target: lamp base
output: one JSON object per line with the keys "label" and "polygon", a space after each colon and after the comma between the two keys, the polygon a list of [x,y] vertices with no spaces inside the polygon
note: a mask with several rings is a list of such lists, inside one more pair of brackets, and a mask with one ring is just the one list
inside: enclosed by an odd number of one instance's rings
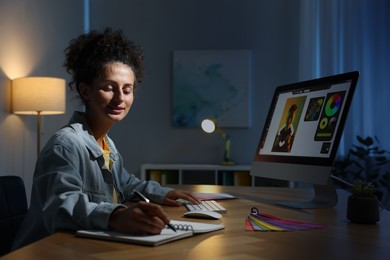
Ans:
{"label": "lamp base", "polygon": [[223,161],[219,164],[229,166],[236,165],[237,163],[233,161],[229,161],[231,160],[227,161]]}

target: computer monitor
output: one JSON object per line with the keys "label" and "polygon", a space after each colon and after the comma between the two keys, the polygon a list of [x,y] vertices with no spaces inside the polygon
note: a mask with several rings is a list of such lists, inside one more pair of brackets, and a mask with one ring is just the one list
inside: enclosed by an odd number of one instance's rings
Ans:
{"label": "computer monitor", "polygon": [[357,71],[300,82],[277,87],[269,110],[252,164],[251,175],[261,177],[313,184],[314,190],[314,198],[310,201],[298,201],[276,202],[280,205],[297,208],[321,208],[334,206],[337,202],[337,194],[331,178],[331,168],[335,158],[359,75]]}

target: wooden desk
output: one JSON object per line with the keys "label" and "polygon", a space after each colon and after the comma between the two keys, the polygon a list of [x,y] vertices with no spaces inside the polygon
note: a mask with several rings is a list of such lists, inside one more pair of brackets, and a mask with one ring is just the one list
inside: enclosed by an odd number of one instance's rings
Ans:
{"label": "wooden desk", "polygon": [[[58,233],[6,255],[3,259],[149,259],[243,259],[247,260],[256,259],[388,259],[390,252],[390,211],[381,211],[381,220],[377,224],[371,225],[352,224],[346,218],[346,202],[348,193],[344,191],[339,191],[339,202],[336,208],[311,210],[294,210],[271,205],[268,200],[303,199],[309,199],[312,191],[282,188],[248,187],[233,187],[205,185],[197,186],[173,186],[200,192],[225,192],[236,195],[239,199],[220,201],[229,212],[220,220],[202,220],[215,223],[222,221],[225,226],[224,230],[199,235],[156,247],[148,247],[82,238],[78,238],[69,233]],[[244,226],[246,217],[253,205],[266,213],[280,217],[312,222],[329,224],[327,228],[308,231],[280,232],[255,232],[245,231]],[[184,208],[164,207],[172,219],[181,219],[181,215],[185,212]]]}

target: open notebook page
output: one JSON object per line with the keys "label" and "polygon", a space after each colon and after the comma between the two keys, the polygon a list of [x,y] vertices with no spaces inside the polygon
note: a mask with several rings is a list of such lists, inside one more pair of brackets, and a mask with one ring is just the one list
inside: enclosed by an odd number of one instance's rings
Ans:
{"label": "open notebook page", "polygon": [[83,237],[98,239],[109,240],[143,245],[156,246],[163,244],[194,235],[194,234],[203,233],[219,230],[224,228],[224,224],[210,224],[197,222],[179,221],[174,220],[170,223],[177,229],[177,233],[170,229],[163,229],[159,235],[137,236],[129,235],[113,231],[103,230],[80,230],[76,232],[76,236]]}

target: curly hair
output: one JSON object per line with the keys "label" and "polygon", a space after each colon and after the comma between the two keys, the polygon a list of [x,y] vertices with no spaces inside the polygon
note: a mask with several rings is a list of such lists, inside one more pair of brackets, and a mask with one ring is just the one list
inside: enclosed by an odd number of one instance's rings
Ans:
{"label": "curly hair", "polygon": [[134,88],[143,81],[143,52],[142,48],[126,38],[121,30],[117,30],[115,31],[110,28],[106,28],[102,33],[95,31],[83,34],[76,38],[70,41],[69,45],[65,50],[65,61],[63,65],[68,73],[72,75],[72,79],[68,85],[73,90],[75,86],[79,93],[79,85],[82,81],[87,84],[91,84],[93,80],[102,76],[104,71],[104,66],[109,63],[114,62],[120,62],[129,66],[133,70],[135,77]]}

